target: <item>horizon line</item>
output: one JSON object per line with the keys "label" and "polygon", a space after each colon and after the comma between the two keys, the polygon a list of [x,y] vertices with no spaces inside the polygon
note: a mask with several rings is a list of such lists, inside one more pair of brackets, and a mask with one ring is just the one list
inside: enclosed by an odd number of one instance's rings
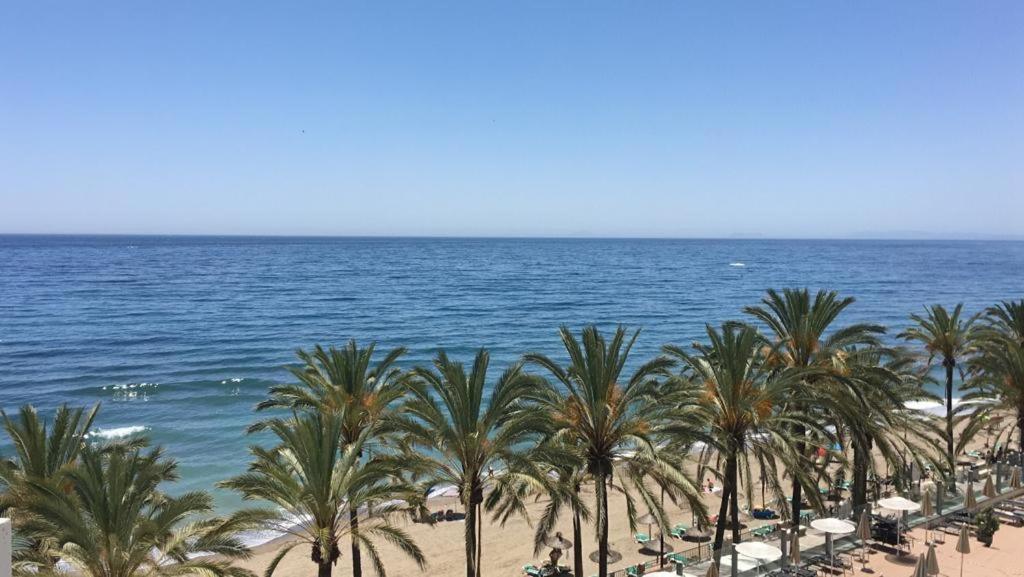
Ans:
{"label": "horizon line", "polygon": [[903,236],[888,236],[854,235],[829,237],[821,236],[761,236],[753,234],[740,234],[728,236],[698,236],[566,235],[461,235],[427,234],[263,234],[243,233],[107,233],[85,232],[0,232],[0,237],[101,237],[116,238],[120,237],[167,238],[227,238],[250,239],[370,239],[478,240],[650,240],[654,241],[697,240],[758,241],[885,241],[950,242],[1024,242],[1024,235],[958,236],[917,236],[910,234]]}

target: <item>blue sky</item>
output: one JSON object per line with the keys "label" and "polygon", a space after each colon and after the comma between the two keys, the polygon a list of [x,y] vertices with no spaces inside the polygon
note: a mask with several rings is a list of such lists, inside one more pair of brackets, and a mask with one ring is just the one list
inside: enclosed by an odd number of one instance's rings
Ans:
{"label": "blue sky", "polygon": [[1022,235],[1024,184],[1024,4],[1020,2],[616,2],[518,1],[305,3],[293,2],[62,2],[0,0],[0,232],[183,233],[237,234],[789,237]]}

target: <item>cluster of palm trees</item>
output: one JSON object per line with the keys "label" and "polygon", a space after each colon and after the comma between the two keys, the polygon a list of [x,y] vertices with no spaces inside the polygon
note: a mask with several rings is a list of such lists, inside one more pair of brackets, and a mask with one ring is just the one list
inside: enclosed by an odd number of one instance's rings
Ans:
{"label": "cluster of palm trees", "polygon": [[[560,329],[564,360],[529,353],[498,374],[491,372],[488,351],[480,350],[468,367],[439,351],[430,367],[399,368],[404,348],[378,355],[373,344],[300,350],[293,383],[272,387],[251,430],[271,434],[273,446],[254,446],[248,471],[220,484],[258,505],[226,517],[211,516],[211,499],[205,492],[169,497],[160,486],[176,477],[174,461],[142,441],[94,443],[87,436],[97,410],[60,408],[48,427],[29,406],[4,422],[16,454],[0,464],[0,509],[16,521],[18,571],[46,574],[63,562],[92,577],[201,573],[212,577],[248,575],[231,562],[251,554],[239,537],[247,530],[271,528],[293,536],[265,569],[269,577],[290,551],[304,546],[320,577],[329,577],[347,544],[354,577],[361,577],[365,559],[379,576],[386,575],[379,544],[390,544],[423,567],[427,558],[399,521],[403,516],[430,523],[427,497],[439,488],[455,488],[465,511],[465,576],[480,577],[484,516],[502,523],[543,501],[533,544],[539,552],[558,524],[572,520],[574,575],[583,577],[584,525],[594,526],[599,577],[609,573],[609,494],[622,494],[631,530],[642,514],[652,516],[663,533],[670,531],[665,502],[688,506],[703,525],[710,522],[698,480],[713,475],[723,486],[712,545],[718,560],[729,528],[738,543],[742,494],[749,504],[756,478],[784,517],[797,524],[803,508],[823,509],[820,488],[849,473],[853,508],[864,507],[879,463],[894,471],[897,488],[909,485],[908,464],[949,472],[969,437],[995,426],[999,438],[1024,430],[1024,301],[1006,302],[970,319],[935,305],[899,338],[925,347],[926,355],[886,343],[884,326],[840,323],[841,315],[854,301],[830,291],[769,290],[759,305],[744,309],[746,319],[706,328],[706,339],[687,347],[667,345],[660,356],[639,363],[629,358],[640,332]],[[935,361],[946,369],[946,425],[904,405],[933,397],[926,389]],[[953,380],[958,370],[975,412],[953,409]],[[965,421],[957,443],[954,434],[957,418]]]}

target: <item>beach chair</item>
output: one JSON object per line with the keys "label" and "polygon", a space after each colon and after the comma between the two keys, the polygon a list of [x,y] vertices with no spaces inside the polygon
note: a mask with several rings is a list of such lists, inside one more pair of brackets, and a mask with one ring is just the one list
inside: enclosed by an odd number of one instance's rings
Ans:
{"label": "beach chair", "polygon": [[541,573],[540,569],[535,566],[531,564],[523,565],[523,572],[530,577],[541,577]]}
{"label": "beach chair", "polygon": [[641,545],[646,545],[652,540],[650,536],[645,533],[635,533],[634,538],[636,542]]}

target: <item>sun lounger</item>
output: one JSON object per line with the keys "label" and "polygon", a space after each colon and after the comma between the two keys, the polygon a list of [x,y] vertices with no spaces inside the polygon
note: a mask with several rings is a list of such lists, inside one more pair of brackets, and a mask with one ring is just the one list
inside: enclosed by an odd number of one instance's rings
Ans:
{"label": "sun lounger", "polygon": [[637,533],[633,536],[635,540],[638,544],[645,545],[652,540],[650,536],[644,533]]}
{"label": "sun lounger", "polygon": [[531,564],[523,565],[523,572],[527,575],[531,577],[541,577],[541,572],[538,568]]}

